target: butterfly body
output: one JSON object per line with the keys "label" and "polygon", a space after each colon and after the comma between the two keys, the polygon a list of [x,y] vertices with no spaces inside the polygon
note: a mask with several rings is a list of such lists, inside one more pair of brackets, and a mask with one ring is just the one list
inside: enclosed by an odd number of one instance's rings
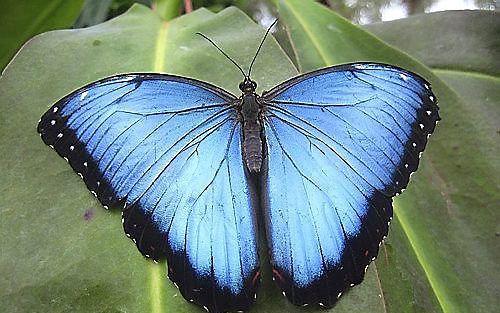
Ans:
{"label": "butterfly body", "polygon": [[240,84],[240,89],[243,93],[241,97],[241,120],[243,124],[243,158],[244,156],[246,166],[250,173],[259,173],[262,166],[263,155],[262,142],[262,106],[256,93],[255,94],[256,83],[246,78],[245,81]]}
{"label": "butterfly body", "polygon": [[[436,100],[428,82],[418,75],[395,66],[375,63],[355,63],[326,68],[292,78],[260,96],[255,93],[256,83],[249,78],[240,83],[241,96],[237,97],[219,87],[194,79],[164,74],[136,73],[117,75],[94,82],[75,91],[55,103],[41,118],[37,129],[44,142],[55,149],[83,179],[89,189],[105,207],[122,209],[123,229],[144,256],[155,260],[166,259],[169,267],[168,274],[185,298],[206,307],[210,312],[248,310],[254,301],[259,280],[258,229],[256,212],[262,208],[273,276],[286,297],[294,304],[318,304],[331,307],[348,288],[362,281],[368,264],[377,256],[380,244],[387,234],[392,214],[392,198],[406,187],[411,173],[417,169],[420,155],[439,118]],[[255,187],[250,181],[249,174],[259,174],[262,183]]]}

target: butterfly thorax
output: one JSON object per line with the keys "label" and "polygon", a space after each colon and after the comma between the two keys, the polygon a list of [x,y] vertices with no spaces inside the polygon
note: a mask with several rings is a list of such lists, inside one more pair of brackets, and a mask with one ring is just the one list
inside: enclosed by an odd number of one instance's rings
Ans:
{"label": "butterfly thorax", "polygon": [[[243,93],[241,100],[241,113],[243,128],[243,156],[248,170],[252,173],[256,173],[260,172],[263,157],[262,154],[262,141],[261,136],[262,128],[260,120],[260,107],[255,90],[256,84],[250,80],[250,85],[240,85],[240,89],[242,89]],[[243,87],[251,87],[249,88],[241,88]]]}

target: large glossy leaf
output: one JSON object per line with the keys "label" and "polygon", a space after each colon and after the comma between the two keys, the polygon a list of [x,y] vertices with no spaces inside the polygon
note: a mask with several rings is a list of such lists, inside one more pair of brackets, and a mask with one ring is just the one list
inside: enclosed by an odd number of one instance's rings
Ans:
{"label": "large glossy leaf", "polygon": [[7,0],[2,2],[2,6],[0,12],[0,19],[1,23],[0,32],[0,70],[4,67],[23,43],[34,35],[53,29],[65,28],[71,26],[77,17],[83,4],[83,0],[62,1],[60,0],[33,0],[27,1]]}
{"label": "large glossy leaf", "polygon": [[[240,72],[205,40],[194,33],[200,31],[211,37],[242,65],[249,65],[264,31],[237,9],[227,9],[216,15],[206,10],[200,10],[165,23],[153,12],[143,6],[134,6],[129,12],[115,19],[88,29],[57,31],[42,34],[29,41],[7,67],[0,80],[0,149],[1,153],[0,208],[0,312],[204,312],[199,307],[185,301],[166,275],[166,265],[153,263],[143,258],[134,245],[123,233],[119,212],[109,212],[103,209],[87,190],[84,184],[72,171],[68,164],[42,142],[36,132],[37,121],[52,103],[73,90],[91,81],[120,72],[143,71],[167,72],[205,80],[236,93],[241,78]],[[255,77],[261,88],[267,89],[296,73],[296,69],[273,39],[268,40],[254,68]],[[273,301],[276,295],[284,302],[277,288],[272,285],[270,275],[266,274],[258,304],[262,311],[272,312],[266,302]],[[278,312],[286,312],[286,308],[279,308]]]}
{"label": "large glossy leaf", "polygon": [[[203,312],[199,308],[186,302],[165,276],[165,264],[156,265],[143,259],[123,233],[118,212],[106,212],[90,195],[83,184],[65,162],[43,144],[36,134],[36,121],[49,105],[72,90],[88,82],[117,72],[140,71],[161,71],[204,79],[236,93],[240,73],[204,41],[192,34],[199,30],[212,37],[241,64],[248,64],[262,34],[261,30],[239,11],[231,9],[215,14],[202,10],[167,23],[146,8],[137,6],[119,18],[86,30],[55,32],[39,35],[25,46],[0,79],[0,148],[2,152],[0,191],[0,272],[0,304],[5,312]],[[491,175],[483,179],[485,161],[470,169],[466,169],[469,153],[454,139],[461,152],[460,163],[443,164],[455,156],[442,127],[453,128],[442,123],[425,154],[422,168],[414,177],[412,187],[402,196],[398,206],[398,218],[392,225],[388,243],[382,247],[376,266],[371,266],[365,282],[348,293],[331,312],[396,312],[469,311],[471,300],[454,298],[457,291],[464,298],[470,296],[457,274],[471,269],[474,252],[483,253],[487,243],[494,247],[496,239],[491,233],[487,242],[470,251],[466,262],[455,264],[456,258],[462,256],[459,236],[449,230],[464,231],[467,248],[471,246],[476,229],[471,230],[468,219],[471,215],[478,228],[487,223],[485,234],[495,222],[492,206]],[[340,40],[320,29],[321,41],[337,42],[334,62],[347,62],[356,58],[396,63],[418,71],[432,80],[440,98],[445,116],[459,111],[464,103],[424,67],[336,16],[328,15],[327,29],[343,34]],[[265,45],[254,71],[262,91],[295,74],[296,70],[273,40]],[[268,267],[264,267],[263,280],[254,312],[312,312],[317,308],[298,308],[288,304],[271,281]],[[475,177],[479,177],[470,193],[460,194],[468,184],[464,178],[461,186],[449,185],[446,179],[437,180],[433,168],[445,168],[448,175],[456,165],[462,166],[461,176],[451,176],[457,180],[480,169]],[[471,121],[461,115],[455,131],[470,132]],[[298,10],[305,18],[311,11],[321,18],[327,11],[307,6]],[[326,65],[313,60],[307,65],[303,56],[299,63],[304,70]],[[491,252],[487,265],[495,274],[498,256]],[[448,216],[446,204],[457,197],[461,203],[450,202],[454,215]],[[436,291],[440,284],[456,286],[444,293]],[[489,209],[478,216],[472,214],[488,204]],[[472,127],[471,139],[482,132]],[[483,283],[488,277],[469,275]],[[290,13],[287,20],[291,30],[294,20]],[[300,43],[291,33],[295,48]],[[286,16],[287,7],[282,7],[282,17]],[[471,203],[473,209],[466,211],[465,205]],[[480,140],[473,148],[483,148]],[[448,226],[442,215],[452,221]],[[287,6],[300,5],[297,0]],[[361,44],[364,54],[357,52]],[[441,189],[448,193],[441,197]],[[496,107],[493,100],[488,106]]]}
{"label": "large glossy leaf", "polygon": [[[478,312],[494,312],[499,305],[498,290],[494,282],[500,280],[500,266],[494,260],[500,259],[500,250],[490,248],[495,246],[498,237],[500,213],[498,209],[499,173],[500,167],[498,133],[500,117],[500,63],[498,30],[500,25],[500,13],[484,11],[454,11],[413,16],[407,19],[370,25],[368,29],[393,45],[415,56],[433,70],[462,100],[449,114],[454,130],[450,132],[450,149],[454,155],[451,160],[452,170],[442,173],[443,193],[447,199],[447,207],[454,210],[455,234],[462,246],[455,268],[459,270],[462,284],[473,290],[468,296]],[[431,33],[434,28],[437,32],[436,37],[426,42],[427,34]],[[405,35],[395,36],[402,29],[413,29]],[[419,46],[415,42],[423,42]]]}
{"label": "large glossy leaf", "polygon": [[[443,54],[439,57],[450,70],[453,66],[460,71],[431,71],[414,59],[348,22],[320,5],[294,0],[280,2],[280,15],[287,25],[293,45],[297,62],[303,72],[331,64],[364,60],[378,61],[395,64],[417,72],[429,79],[439,100],[443,120],[438,126],[422,159],[419,171],[415,174],[407,190],[395,201],[395,218],[387,241],[375,265],[379,275],[368,275],[366,281],[375,280],[380,283],[384,302],[378,305],[379,310],[395,312],[493,312],[498,306],[498,290],[495,284],[499,277],[498,249],[493,248],[497,239],[499,214],[498,210],[499,196],[498,121],[499,81],[498,77],[461,72],[465,69],[489,69],[489,73],[499,73],[491,65],[498,66],[498,58],[491,57],[499,52],[490,45],[498,38],[480,41],[484,36],[484,31],[471,39],[457,32],[457,24],[479,23],[477,17],[451,25],[434,24],[436,29],[429,26],[429,20],[420,22],[428,26],[415,29],[415,23],[400,22],[394,29],[400,36],[391,35],[392,28],[385,26],[379,31],[403,47],[428,46],[427,38],[440,35],[438,29],[450,29],[444,37],[428,39],[436,44],[453,45],[451,38],[459,38],[484,48],[478,53],[462,58],[458,52],[451,56]],[[418,49],[417,54],[433,60],[440,59],[432,54],[436,49]],[[492,15],[483,20],[487,25]],[[461,63],[461,59],[474,61]],[[361,293],[355,288],[351,293]]]}

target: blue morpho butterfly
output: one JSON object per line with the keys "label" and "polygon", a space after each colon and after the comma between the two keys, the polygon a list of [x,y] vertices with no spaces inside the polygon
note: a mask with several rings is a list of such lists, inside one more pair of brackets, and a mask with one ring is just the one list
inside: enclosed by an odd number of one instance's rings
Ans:
{"label": "blue morpho butterfly", "polygon": [[239,68],[245,77],[239,86],[242,93],[239,97],[210,84],[189,78],[160,74],[122,74],[96,81],[71,93],[54,104],[43,116],[37,128],[43,140],[64,157],[105,207],[123,207],[123,228],[143,255],[154,260],[167,259],[168,275],[186,299],[201,305],[211,312],[246,310],[253,304],[260,275],[259,269],[257,211],[262,210],[274,277],[286,297],[295,305],[314,303],[331,308],[346,289],[361,282],[368,265],[377,255],[380,243],[385,238],[392,215],[392,198],[406,187],[411,173],[417,169],[420,155],[439,118],[436,100],[429,83],[416,74],[391,65],[372,63],[356,63],[325,68],[292,78],[260,96],[255,93],[257,84],[250,78],[251,68],[270,29],[268,28],[247,74],[212,41],[204,36]]}

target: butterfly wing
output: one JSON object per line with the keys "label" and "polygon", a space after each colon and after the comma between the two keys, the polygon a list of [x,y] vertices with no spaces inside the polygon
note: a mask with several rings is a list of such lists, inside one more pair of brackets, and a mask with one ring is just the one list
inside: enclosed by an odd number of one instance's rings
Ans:
{"label": "butterfly wing", "polygon": [[258,262],[253,192],[247,183],[241,152],[241,131],[234,107],[234,96],[212,85],[181,77],[153,74],[130,74],[116,76],[95,82],[72,93],[58,102],[44,114],[38,126],[38,130],[44,142],[54,148],[84,180],[87,186],[105,207],[123,207],[123,223],[125,232],[136,244],[142,254],[155,260],[166,258],[169,266],[169,276],[187,300],[196,302],[215,312],[246,309],[253,302],[258,274]]}
{"label": "butterfly wing", "polygon": [[294,78],[265,93],[261,99],[265,107],[265,125],[268,173],[263,180],[264,209],[266,213],[266,228],[273,267],[274,277],[289,300],[296,304],[317,303],[331,307],[347,288],[361,282],[368,264],[376,257],[380,243],[387,234],[389,221],[392,217],[392,197],[406,187],[411,173],[417,169],[419,157],[439,117],[435,98],[427,82],[415,74],[389,65],[361,63],[327,68]]}

